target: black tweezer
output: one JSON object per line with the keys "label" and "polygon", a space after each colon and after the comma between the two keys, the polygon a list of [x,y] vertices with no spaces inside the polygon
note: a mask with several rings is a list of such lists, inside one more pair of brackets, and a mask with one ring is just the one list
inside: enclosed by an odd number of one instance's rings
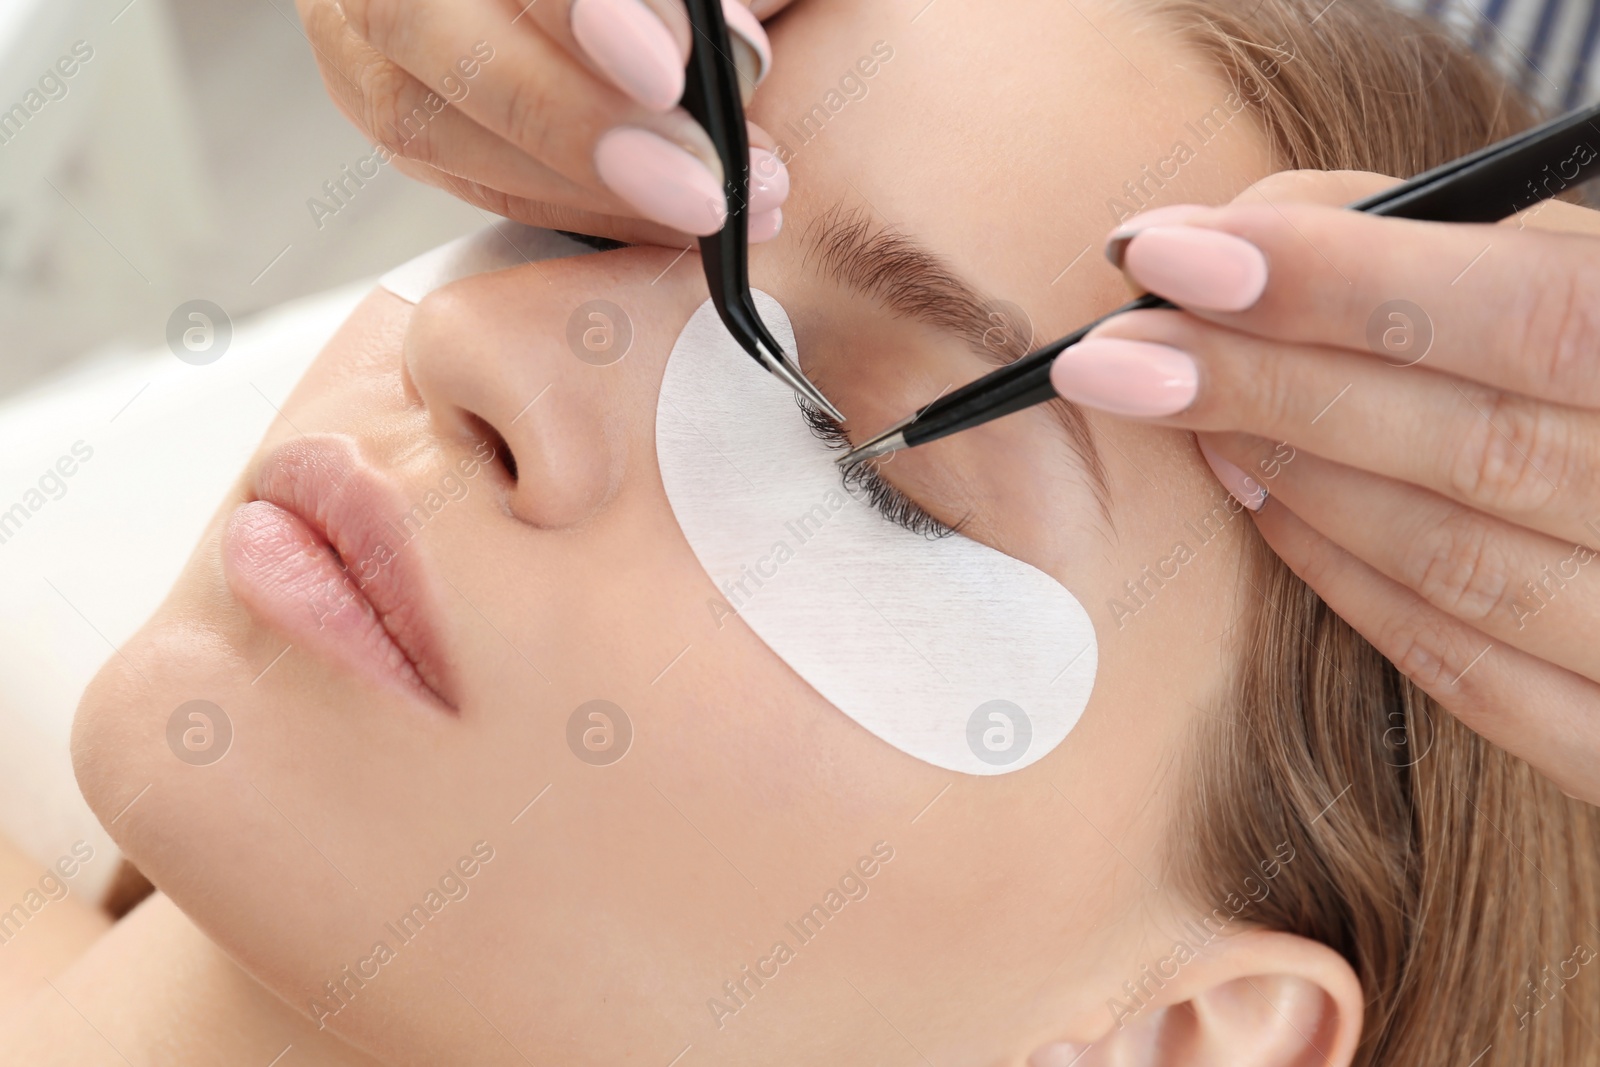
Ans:
{"label": "black tweezer", "polygon": [[[1600,104],[1575,111],[1433,169],[1388,190],[1349,205],[1347,209],[1376,215],[1439,222],[1490,223],[1502,220],[1600,174]],[[842,456],[838,462],[847,466],[939,439],[1057,397],[1048,376],[1054,359],[1107,319],[1137,309],[1176,307],[1174,303],[1149,293],[1047,345],[943,397]]]}
{"label": "black tweezer", "polygon": [[694,39],[687,69],[683,106],[704,128],[717,149],[725,175],[726,219],[719,233],[699,239],[711,299],[730,334],[764,368],[788,384],[805,401],[843,423],[845,417],[803,374],[767,329],[754,304],[748,281],[748,208],[749,148],[737,70],[720,0],[686,0]]}

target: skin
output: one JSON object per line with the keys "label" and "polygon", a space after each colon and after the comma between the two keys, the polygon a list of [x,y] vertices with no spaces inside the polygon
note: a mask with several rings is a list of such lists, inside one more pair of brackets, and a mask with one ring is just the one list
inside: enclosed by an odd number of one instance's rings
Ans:
{"label": "skin", "polygon": [[[1600,804],[1600,656],[1592,639],[1600,608],[1592,562],[1600,545],[1600,487],[1593,473],[1600,444],[1600,400],[1589,355],[1600,340],[1600,274],[1595,268],[1600,212],[1559,201],[1544,201],[1493,228],[1372,218],[1334,209],[1394,182],[1379,175],[1290,173],[1271,176],[1227,207],[1197,210],[1174,227],[1244,239],[1271,263],[1267,284],[1250,306],[1223,310],[1163,290],[1188,312],[1146,311],[1112,319],[1095,335],[1164,344],[1190,354],[1199,369],[1200,388],[1191,406],[1160,424],[1204,431],[1208,443],[1234,465],[1270,483],[1272,500],[1255,519],[1266,540],[1314,590],[1418,685],[1485,738],[1530,763],[1574,798]],[[1421,356],[1376,359],[1367,334],[1370,317],[1402,293],[1433,342]],[[1139,269],[1135,235],[1127,250],[1131,280],[1160,291],[1163,286]]]}
{"label": "skin", "polygon": [[[569,23],[571,3],[528,3],[497,0],[295,0],[306,34],[335,105],[375,144],[391,150],[395,168],[489,211],[533,225],[584,232],[629,241],[682,245],[684,235],[645,219],[604,185],[593,161],[596,144],[605,132],[624,125],[649,130],[686,149],[720,178],[723,168],[710,138],[682,106],[658,110],[634,99],[583,51]],[[687,62],[693,33],[682,0],[640,0],[662,23]],[[757,85],[759,57],[734,34],[735,57],[747,103]],[[456,64],[476,54],[479,42],[499,42],[500,54],[464,80]],[[758,0],[745,6],[763,20],[786,8],[791,0]],[[432,96],[437,114],[425,124],[404,124]],[[750,144],[771,149],[774,140],[759,124],[751,123]]]}
{"label": "skin", "polygon": [[[4,966],[0,968],[0,1005],[8,1004],[34,992],[44,978],[57,974],[103,934],[110,924],[107,916],[74,891],[70,879],[63,879],[55,868],[45,871],[8,840],[0,836],[0,899],[10,903],[25,900],[30,890],[49,902],[37,908],[24,927],[4,926]],[[77,871],[77,867],[68,862],[62,869]]]}
{"label": "skin", "polygon": [[[1166,1062],[1349,1063],[1361,1025],[1361,993],[1347,964],[1328,948],[1280,933],[1236,930],[1212,941],[1119,1030],[1107,1002],[1168,952],[1183,923],[1221,903],[1184,901],[1164,878],[1165,845],[1189,728],[1221,698],[1246,525],[1238,516],[1121,628],[1108,603],[1206,516],[1230,514],[1189,433],[1096,417],[1115,524],[1104,523],[1075,456],[1040,409],[896,458],[884,475],[935,515],[1055,576],[1091,611],[1100,643],[1098,682],[1080,724],[1059,748],[1023,772],[973,779],[922,765],[868,734],[812,691],[737,620],[718,628],[706,602],[717,594],[674,524],[653,455],[655,401],[667,353],[706,291],[695,260],[661,248],[633,248],[465,279],[412,306],[381,290],[364,301],[288,400],[262,451],[304,434],[352,434],[369,465],[416,500],[494,427],[516,457],[518,478],[490,466],[412,541],[459,684],[453,716],[295,646],[247,611],[229,584],[218,541],[229,513],[252,496],[246,471],[163,607],[92,683],[74,729],[74,758],[85,795],[126,853],[163,890],[8,1022],[13,1063],[267,1062],[287,1044],[319,1063],[862,1063],[1019,1064],[1056,1042],[1096,1046],[1080,1063],[1105,1063],[1159,1041]],[[1093,252],[1111,223],[1104,202],[1226,91],[1170,42],[1090,7],[1093,22],[1046,0],[936,6],[914,24],[888,6],[816,0],[773,26],[775,48],[805,65],[777,66],[752,110],[771,129],[807,112],[876,41],[890,41],[896,56],[813,143],[794,149],[790,226],[753,258],[751,279],[790,310],[805,367],[865,435],[988,367],[963,345],[852,295],[805,264],[806,226],[842,201],[919,238],[982,289],[1026,308],[1041,334],[1062,332],[1123,300],[1124,281]],[[310,1000],[479,841],[494,851],[455,900],[317,1032]],[[734,1015],[717,1020],[707,1005],[873,848],[893,851],[850,905]],[[1260,140],[1241,123],[1204,149],[1162,196],[1225,201],[1268,169]],[[599,296],[625,307],[636,332],[627,358],[604,369],[574,359],[564,335],[572,309]],[[564,739],[572,710],[599,696],[621,705],[636,729],[627,757],[605,768],[575,760]],[[224,760],[199,768],[173,758],[165,727],[176,706],[201,696],[226,709],[235,738]],[[995,77],[1029,87],[1028,110],[994,108]],[[1031,180],[991,194],[995,158]]]}

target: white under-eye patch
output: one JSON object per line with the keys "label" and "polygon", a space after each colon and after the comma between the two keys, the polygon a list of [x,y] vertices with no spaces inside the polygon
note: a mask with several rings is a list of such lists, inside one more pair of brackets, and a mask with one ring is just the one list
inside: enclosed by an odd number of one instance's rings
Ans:
{"label": "white under-eye patch", "polygon": [[[722,594],[706,607],[721,625],[736,625],[735,614],[815,690],[865,729],[913,757],[950,770],[985,776],[1018,770],[1042,758],[1065,738],[1089,699],[1097,667],[1097,646],[1090,617],[1059,582],[1032,566],[958,534],[934,541],[898,526],[844,488],[832,449],[814,435],[789,390],[758,367],[731,338],[709,301],[693,315],[669,357],[658,402],[656,440],[665,491],[689,545]],[[756,291],[756,304],[778,342],[797,353],[789,317],[772,297]]]}

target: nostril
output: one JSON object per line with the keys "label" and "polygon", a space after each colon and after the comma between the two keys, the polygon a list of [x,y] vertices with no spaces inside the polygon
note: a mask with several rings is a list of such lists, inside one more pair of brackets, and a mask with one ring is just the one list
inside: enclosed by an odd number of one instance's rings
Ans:
{"label": "nostril", "polygon": [[500,463],[514,485],[518,479],[518,466],[515,456],[505,439],[491,424],[473,412],[464,412],[464,418],[467,424],[477,436],[489,444],[495,457]]}

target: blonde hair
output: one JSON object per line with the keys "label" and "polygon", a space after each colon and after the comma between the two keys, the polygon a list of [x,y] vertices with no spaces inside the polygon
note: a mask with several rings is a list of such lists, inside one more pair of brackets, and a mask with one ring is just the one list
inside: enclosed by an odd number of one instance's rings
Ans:
{"label": "blonde hair", "polygon": [[[1364,1036],[1355,1061],[1361,1067],[1547,1067],[1600,1063],[1600,966],[1590,967],[1600,946],[1600,816],[1463,726],[1402,675],[1327,606],[1252,533],[1243,562],[1244,589],[1256,608],[1240,627],[1231,701],[1196,725],[1185,768],[1190,796],[1172,840],[1173,873],[1194,904],[1209,911],[1292,847],[1263,897],[1249,901],[1242,920],[1324,942],[1347,958],[1362,983],[1366,1004]],[[1254,109],[1279,169],[1363,169],[1405,178],[1533,124],[1535,111],[1484,63],[1438,30],[1371,0],[1151,0],[1156,11],[1211,60]]]}

